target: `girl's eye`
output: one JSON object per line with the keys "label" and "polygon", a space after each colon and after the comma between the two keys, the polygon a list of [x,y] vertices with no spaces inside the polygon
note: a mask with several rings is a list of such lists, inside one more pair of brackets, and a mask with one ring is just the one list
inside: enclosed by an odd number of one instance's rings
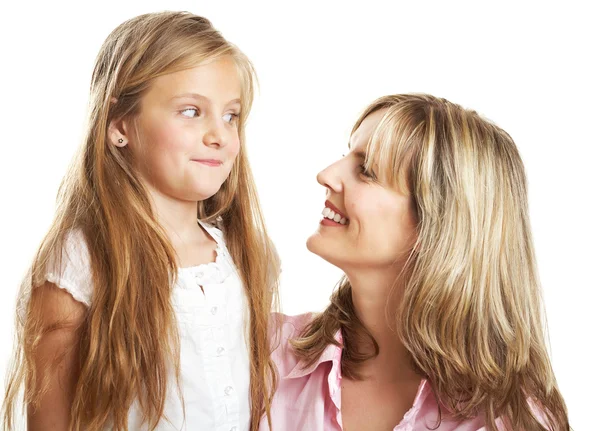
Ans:
{"label": "girl's eye", "polygon": [[232,123],[236,122],[239,117],[239,114],[232,113],[228,113],[223,116],[223,119],[228,123]]}
{"label": "girl's eye", "polygon": [[181,111],[180,111],[182,115],[189,118],[193,118],[199,116],[199,110],[196,108],[188,108]]}

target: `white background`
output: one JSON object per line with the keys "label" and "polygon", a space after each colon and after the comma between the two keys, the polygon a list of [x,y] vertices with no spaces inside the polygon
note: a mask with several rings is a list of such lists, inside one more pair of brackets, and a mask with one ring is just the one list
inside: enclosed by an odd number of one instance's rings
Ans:
{"label": "white background", "polygon": [[378,95],[405,92],[427,92],[475,109],[507,130],[518,144],[528,172],[533,231],[546,302],[554,367],[575,431],[596,429],[600,381],[598,367],[600,260],[599,174],[599,15],[589,3],[512,2],[363,2],[354,6],[347,2],[281,2],[269,4],[242,2],[108,1],[62,4],[55,2],[23,3],[0,6],[0,195],[2,199],[0,215],[0,370],[5,370],[12,344],[14,303],[18,283],[53,215],[56,190],[81,137],[93,61],[105,36],[122,21],[140,13],[163,10],[188,10],[209,18],[225,37],[238,45],[254,61],[261,84],[248,129],[249,151],[270,233],[283,259],[282,309],[290,314],[323,309],[341,272],[305,250],[305,240],[317,226],[325,195],[315,179],[316,173],[343,154],[351,127],[360,111]]}

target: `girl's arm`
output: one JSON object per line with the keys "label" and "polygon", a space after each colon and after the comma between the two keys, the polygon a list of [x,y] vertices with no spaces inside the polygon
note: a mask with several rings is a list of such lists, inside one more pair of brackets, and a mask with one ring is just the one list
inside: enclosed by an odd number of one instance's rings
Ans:
{"label": "girl's arm", "polygon": [[57,430],[68,430],[70,417],[70,411],[79,371],[79,350],[80,328],[85,316],[87,309],[85,305],[77,301],[67,292],[48,282],[32,291],[29,317],[35,316],[40,318],[40,322],[42,329],[42,336],[38,345],[33,354],[33,359],[37,377],[34,390],[36,394],[43,386],[43,382],[45,375],[48,380],[47,386],[43,389],[37,406],[29,405],[27,415],[28,431]]}

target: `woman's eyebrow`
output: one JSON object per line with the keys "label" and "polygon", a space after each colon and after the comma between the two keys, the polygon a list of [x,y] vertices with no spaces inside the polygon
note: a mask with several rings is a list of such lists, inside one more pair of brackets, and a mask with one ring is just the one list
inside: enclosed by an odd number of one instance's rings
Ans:
{"label": "woman's eyebrow", "polygon": [[352,154],[356,157],[360,159],[366,159],[366,153],[364,151],[360,150],[356,151],[352,151]]}

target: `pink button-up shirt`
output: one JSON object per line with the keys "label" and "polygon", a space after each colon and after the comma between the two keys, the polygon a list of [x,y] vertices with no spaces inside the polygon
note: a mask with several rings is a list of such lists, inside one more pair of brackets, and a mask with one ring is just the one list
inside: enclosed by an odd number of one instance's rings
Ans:
{"label": "pink button-up shirt", "polygon": [[[315,364],[305,369],[294,353],[288,341],[298,336],[311,318],[311,313],[297,316],[280,316],[283,320],[280,339],[277,347],[272,356],[279,373],[279,384],[271,408],[272,431],[342,431],[341,398],[341,357],[342,349],[334,345],[328,346]],[[418,431],[432,429],[437,425],[439,417],[438,405],[431,387],[426,379],[422,379],[411,409],[406,412],[402,420],[391,431]],[[442,421],[437,431],[485,431],[483,415],[459,423],[448,418],[448,413],[442,408]],[[266,418],[263,419],[258,430],[265,431],[269,429]],[[499,419],[495,422],[501,431],[505,429]],[[337,332],[336,339],[341,342],[341,332]]]}

